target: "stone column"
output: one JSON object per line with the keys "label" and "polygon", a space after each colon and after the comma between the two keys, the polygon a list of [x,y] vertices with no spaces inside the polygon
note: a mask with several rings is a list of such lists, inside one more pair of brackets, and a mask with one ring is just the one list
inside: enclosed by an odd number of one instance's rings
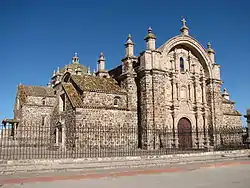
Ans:
{"label": "stone column", "polygon": [[177,101],[179,101],[180,97],[180,87],[178,81],[176,84],[176,93]]}
{"label": "stone column", "polygon": [[176,120],[176,114],[174,113],[172,113],[173,124],[172,127],[173,125],[172,129],[173,133],[172,146],[174,148],[178,148],[179,144],[178,135],[178,122]]}
{"label": "stone column", "polygon": [[196,133],[192,135],[194,139],[194,145],[195,143],[194,147],[198,149],[199,147],[199,134],[198,121],[199,115],[196,111],[195,118],[195,126],[193,130],[193,133]]}
{"label": "stone column", "polygon": [[173,91],[172,89],[173,95],[173,105],[175,108],[178,104],[178,93],[177,88],[178,90],[177,85],[177,81],[175,77],[175,75],[173,75],[172,82]]}
{"label": "stone column", "polygon": [[203,106],[206,107],[207,106],[206,95],[206,90],[205,86],[206,88],[205,78],[203,75],[202,80],[202,84],[201,82],[202,90],[202,98]]}
{"label": "stone column", "polygon": [[193,82],[194,98],[194,102],[197,106],[197,93],[198,81],[196,77],[194,77]]}
{"label": "stone column", "polygon": [[207,122],[208,116],[206,112],[203,114],[203,122],[204,136],[204,143],[203,141],[204,148],[209,148],[210,145],[208,133],[208,120]]}
{"label": "stone column", "polygon": [[178,71],[177,70],[177,49],[174,49],[174,58],[173,56],[174,60],[174,72]]}
{"label": "stone column", "polygon": [[204,114],[200,111],[198,114],[198,136],[199,148],[204,148],[204,147],[205,135],[206,137],[204,126],[205,128]]}

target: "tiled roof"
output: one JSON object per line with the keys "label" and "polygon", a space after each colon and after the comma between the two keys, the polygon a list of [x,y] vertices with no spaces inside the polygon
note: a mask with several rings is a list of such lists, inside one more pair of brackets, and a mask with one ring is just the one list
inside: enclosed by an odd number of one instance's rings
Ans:
{"label": "tiled roof", "polygon": [[62,85],[71,103],[73,107],[80,108],[84,105],[83,104],[81,99],[79,95],[76,90],[71,83],[63,83]]}
{"label": "tiled roof", "polygon": [[51,88],[40,86],[31,86],[19,85],[18,88],[20,100],[21,103],[25,103],[26,101],[26,97],[28,96],[45,97],[56,97],[55,93],[54,95],[54,90]]}
{"label": "tiled roof", "polygon": [[117,93],[126,93],[126,91],[120,87],[116,81],[114,79],[110,78],[105,78],[89,75],[72,75],[71,77],[73,80],[79,87],[82,91],[94,91],[98,92]]}
{"label": "tiled roof", "polygon": [[27,96],[41,96],[46,97],[50,96],[53,97],[51,96],[55,97],[54,91],[53,88],[46,87],[40,86],[29,86],[21,85],[18,87],[22,87],[22,88]]}

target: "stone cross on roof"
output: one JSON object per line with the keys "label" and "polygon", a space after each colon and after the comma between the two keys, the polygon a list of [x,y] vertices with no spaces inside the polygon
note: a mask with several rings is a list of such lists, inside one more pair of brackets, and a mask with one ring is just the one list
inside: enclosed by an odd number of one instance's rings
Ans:
{"label": "stone cross on roof", "polygon": [[185,18],[184,18],[181,20],[183,24],[183,26],[186,26],[186,22],[187,22]]}

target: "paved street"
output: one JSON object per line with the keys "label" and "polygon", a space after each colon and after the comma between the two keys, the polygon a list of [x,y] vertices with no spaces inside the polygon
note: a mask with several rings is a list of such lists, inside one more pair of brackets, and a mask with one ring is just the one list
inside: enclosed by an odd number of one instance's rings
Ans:
{"label": "paved street", "polygon": [[66,188],[71,187],[78,188],[87,187],[110,188],[135,188],[139,187],[148,188],[164,188],[168,187],[173,188],[209,188],[213,187],[226,188],[250,188],[250,160],[247,161],[236,161],[205,165],[200,164],[192,165],[186,165],[168,168],[152,169],[145,169],[122,172],[104,173],[104,172],[94,175],[85,175],[85,176],[75,173],[71,176],[65,176],[54,174],[54,179],[52,176],[49,178],[40,179],[33,176],[25,180],[26,183],[19,182],[15,180],[18,184],[12,184],[14,180],[9,180],[7,184],[2,184],[0,188],[9,188],[11,187],[16,188],[20,187],[25,188],[32,188],[55,187]]}

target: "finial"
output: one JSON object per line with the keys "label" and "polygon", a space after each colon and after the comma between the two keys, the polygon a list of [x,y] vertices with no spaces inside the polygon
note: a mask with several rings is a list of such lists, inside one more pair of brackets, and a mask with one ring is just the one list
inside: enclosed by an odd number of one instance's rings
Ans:
{"label": "finial", "polygon": [[59,68],[58,66],[57,69],[56,74],[59,74],[60,73]]}
{"label": "finial", "polygon": [[144,40],[152,39],[156,39],[156,36],[152,33],[152,29],[150,26],[148,29],[148,33],[145,37]]}
{"label": "finial", "polygon": [[209,42],[208,41],[207,46],[208,49],[211,48],[211,43]]}
{"label": "finial", "polygon": [[54,69],[53,74],[54,77],[56,75],[56,71]]}
{"label": "finial", "polygon": [[87,74],[88,72],[89,76],[91,73],[90,66],[88,66]]}
{"label": "finial", "polygon": [[130,45],[134,45],[134,43],[133,43],[131,34],[129,34],[127,40],[125,44],[125,46],[128,46],[130,43]]}
{"label": "finial", "polygon": [[150,26],[148,29],[148,33],[152,33],[152,28]]}
{"label": "finial", "polygon": [[99,58],[98,62],[99,61],[105,61],[105,58],[103,52],[101,52]]}
{"label": "finial", "polygon": [[229,100],[230,98],[229,94],[226,88],[224,88],[223,91],[222,95],[224,98]]}
{"label": "finial", "polygon": [[215,52],[212,48],[212,46],[210,42],[208,42],[207,45],[207,51],[210,53],[215,53]]}
{"label": "finial", "polygon": [[185,18],[184,17],[181,21],[183,25],[182,24],[181,30],[180,30],[183,35],[189,35],[189,29],[186,25],[186,21],[187,22]]}
{"label": "finial", "polygon": [[183,16],[183,19],[181,20],[183,24],[183,27],[186,27],[186,22],[187,22],[185,18]]}
{"label": "finial", "polygon": [[228,96],[229,94],[226,88],[225,89],[224,87],[223,92],[224,97],[225,95]]}
{"label": "finial", "polygon": [[72,58],[72,63],[79,63],[79,59],[78,54],[79,53],[75,52],[73,57]]}

